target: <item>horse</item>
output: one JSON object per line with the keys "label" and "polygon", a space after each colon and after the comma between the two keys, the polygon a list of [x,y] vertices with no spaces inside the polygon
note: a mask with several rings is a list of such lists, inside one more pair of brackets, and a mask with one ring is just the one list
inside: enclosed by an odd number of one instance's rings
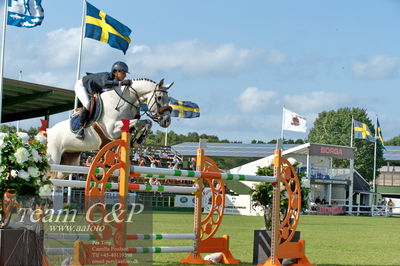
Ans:
{"label": "horse", "polygon": [[[121,119],[129,119],[129,124],[130,132],[137,133],[150,132],[152,124],[151,120],[147,119],[140,119],[140,104],[147,103],[148,109],[145,113],[162,127],[167,128],[171,122],[171,113],[172,109],[169,104],[168,90],[174,83],[164,84],[164,78],[158,83],[148,79],[132,79],[132,84],[129,86],[117,86],[110,90],[101,93],[99,97],[103,103],[103,110],[96,122],[85,129],[85,137],[83,140],[76,138],[71,129],[70,119],[62,121],[47,130],[47,153],[49,164],[79,165],[81,153],[87,151],[98,150],[109,141],[121,138],[121,128],[123,124]],[[65,174],[59,173],[54,177],[61,179],[65,177]]]}

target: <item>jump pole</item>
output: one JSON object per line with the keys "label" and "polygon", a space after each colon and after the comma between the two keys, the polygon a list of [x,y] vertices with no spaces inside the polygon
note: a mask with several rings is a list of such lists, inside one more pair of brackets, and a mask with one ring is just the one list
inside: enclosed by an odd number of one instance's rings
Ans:
{"label": "jump pole", "polygon": [[[241,261],[234,259],[229,250],[229,236],[225,235],[221,238],[213,238],[219,226],[223,215],[225,193],[223,180],[242,180],[271,182],[275,183],[276,189],[274,193],[279,195],[279,181],[283,180],[289,194],[289,211],[296,221],[293,227],[286,228],[284,223],[279,224],[279,208],[275,208],[275,234],[272,244],[276,243],[272,257],[262,265],[280,265],[279,258],[298,258],[298,263],[295,265],[312,265],[308,261],[304,254],[304,241],[290,242],[296,227],[301,206],[300,187],[296,172],[293,167],[285,158],[281,157],[280,151],[275,153],[274,168],[275,177],[237,175],[225,174],[220,172],[214,161],[204,155],[204,152],[199,151],[198,162],[203,162],[203,169],[196,169],[199,171],[181,170],[173,170],[157,168],[137,167],[129,167],[129,139],[124,138],[124,132],[122,139],[118,141],[114,141],[113,145],[119,145],[121,148],[121,160],[122,164],[114,165],[107,175],[110,176],[116,169],[120,169],[121,173],[120,179],[121,183],[119,187],[121,199],[125,196],[125,200],[120,201],[121,206],[126,206],[126,197],[128,189],[128,176],[142,175],[151,176],[156,175],[172,177],[180,177],[176,179],[190,178],[195,179],[198,184],[197,193],[201,200],[201,186],[205,181],[212,185],[211,190],[219,193],[216,200],[213,193],[213,208],[205,219],[201,220],[201,215],[198,211],[199,206],[201,211],[201,205],[196,206],[195,220],[194,227],[195,242],[193,247],[154,247],[142,249],[140,248],[127,248],[124,252],[133,253],[138,253],[142,251],[149,253],[174,252],[186,252],[193,252],[187,259],[181,259],[181,262],[188,263],[193,259],[199,264],[209,264],[209,262],[201,259],[200,253],[222,252],[224,256],[221,262],[227,264],[236,264]],[[80,264],[82,247],[82,242],[76,241],[74,245],[74,265],[82,265],[86,262]],[[126,247],[126,226],[123,222],[119,227],[120,241],[115,243],[118,247]],[[94,195],[104,197],[104,192],[107,185],[106,182],[101,182],[101,188]],[[288,182],[296,182],[296,191],[295,193],[288,190]],[[217,221],[210,223],[209,219],[216,211],[219,217]],[[86,185],[86,190],[91,187],[97,189],[97,185],[92,185],[88,179]],[[96,170],[92,164],[89,172],[96,176]],[[114,158],[105,156],[105,160],[109,160],[111,162]],[[106,146],[98,153],[104,153]],[[279,199],[275,199],[274,204],[279,203]],[[126,265],[126,263],[120,263],[116,265]],[[123,217],[124,211],[119,216]],[[88,244],[89,250],[92,245]],[[218,182],[217,186],[213,182]],[[103,244],[96,247],[105,246]],[[91,254],[86,252],[86,256]],[[286,233],[282,235],[283,230]]]}
{"label": "jump pole", "polygon": [[[216,172],[212,172],[185,170],[177,170],[161,168],[157,168],[138,166],[130,166],[130,177],[137,177],[165,179],[186,180],[197,180],[198,178],[209,179],[235,180],[240,181],[248,181],[271,182],[275,182],[277,177],[271,176],[245,175],[243,174],[235,174]],[[62,165],[50,164],[50,170],[55,171],[66,173],[89,174],[89,167],[82,166],[78,166]],[[96,174],[103,174],[103,170],[96,168]],[[115,170],[114,173],[115,175],[119,175],[119,170]]]}

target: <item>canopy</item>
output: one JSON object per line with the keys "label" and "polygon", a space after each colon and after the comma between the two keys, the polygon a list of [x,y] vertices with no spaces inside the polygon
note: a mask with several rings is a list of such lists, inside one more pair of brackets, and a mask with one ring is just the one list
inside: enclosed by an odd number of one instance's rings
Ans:
{"label": "canopy", "polygon": [[3,84],[2,123],[50,115],[73,109],[74,105],[75,91],[37,84],[5,78],[4,77]]}

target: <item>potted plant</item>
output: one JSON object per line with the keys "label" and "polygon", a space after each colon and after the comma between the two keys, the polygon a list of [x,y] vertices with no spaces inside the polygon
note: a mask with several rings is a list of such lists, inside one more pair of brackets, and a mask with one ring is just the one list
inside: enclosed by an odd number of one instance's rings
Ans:
{"label": "potted plant", "polygon": [[[265,182],[258,185],[249,191],[253,202],[253,208],[258,207],[262,209],[265,226],[262,230],[254,230],[253,264],[257,264],[264,263],[266,259],[270,256],[270,245],[271,241],[272,219],[273,189],[272,184],[268,182]],[[280,192],[280,202],[279,207],[280,211],[280,219],[284,219],[287,210],[288,202],[287,194],[285,190],[281,189]],[[258,167],[256,174],[266,176],[273,176],[273,169],[272,165],[267,167]],[[302,208],[303,210],[308,204],[308,200],[309,188],[301,186]],[[291,241],[298,241],[300,237],[300,233],[298,230]],[[305,173],[299,173],[298,176],[300,184],[302,184],[302,178],[305,177]],[[293,166],[295,167],[299,164],[294,162]]]}
{"label": "potted plant", "polygon": [[[36,232],[25,222],[33,219],[19,219],[14,223],[10,222],[13,210],[17,207],[25,207],[20,210],[31,210],[28,216],[25,211],[24,217],[33,217],[38,218],[35,211],[35,207],[41,205],[46,201],[39,196],[42,189],[48,187],[51,183],[48,172],[49,167],[46,155],[46,138],[41,135],[37,135],[33,140],[29,140],[29,134],[21,132],[9,134],[0,132],[0,241],[0,265],[3,265],[5,261],[23,266],[23,258],[27,259],[31,265],[36,264],[34,258],[41,257],[33,253],[42,254],[38,250],[41,246],[32,246],[36,244],[42,245],[43,241],[39,238],[42,234],[41,223],[37,223],[35,228]],[[27,250],[31,250],[31,254],[27,254]],[[18,239],[24,239],[24,241],[18,241]]]}

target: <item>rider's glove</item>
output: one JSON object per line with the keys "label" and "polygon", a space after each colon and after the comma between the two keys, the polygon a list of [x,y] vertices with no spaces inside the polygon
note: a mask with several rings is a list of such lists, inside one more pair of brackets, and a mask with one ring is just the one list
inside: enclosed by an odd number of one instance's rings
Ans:
{"label": "rider's glove", "polygon": [[130,86],[132,83],[132,81],[128,79],[129,80],[125,80],[121,81],[121,83],[119,84],[126,86]]}

